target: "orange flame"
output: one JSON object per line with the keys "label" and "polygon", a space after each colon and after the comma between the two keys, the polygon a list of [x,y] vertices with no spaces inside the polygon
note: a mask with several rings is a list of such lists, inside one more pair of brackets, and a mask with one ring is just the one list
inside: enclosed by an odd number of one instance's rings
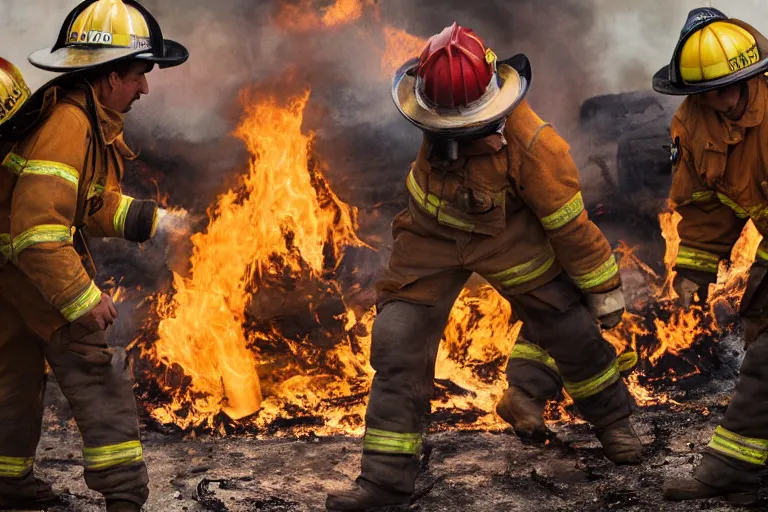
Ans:
{"label": "orange flame", "polygon": [[419,56],[426,44],[427,40],[410,34],[403,30],[395,28],[389,25],[386,25],[382,28],[385,41],[385,48],[382,55],[381,62],[381,68],[385,75],[392,76],[397,69],[410,59]]}
{"label": "orange flame", "polygon": [[343,203],[325,186],[327,197],[321,198],[313,181],[323,182],[319,169],[308,171],[309,153],[312,137],[301,132],[304,108],[310,95],[307,91],[303,96],[293,99],[287,107],[280,107],[274,99],[247,104],[245,115],[235,134],[242,139],[253,156],[248,173],[242,180],[240,187],[221,196],[210,214],[211,220],[207,232],[194,235],[190,277],[175,276],[173,296],[160,297],[157,307],[161,320],[158,330],[159,338],[152,348],[154,358],[168,366],[178,365],[191,380],[189,387],[174,390],[178,395],[175,402],[155,415],[185,427],[211,417],[223,410],[235,420],[258,411],[262,400],[256,359],[243,328],[246,308],[263,277],[281,272],[278,262],[296,271],[304,265],[315,276],[323,271],[330,245],[335,256],[347,245],[362,245],[355,232],[354,210]]}

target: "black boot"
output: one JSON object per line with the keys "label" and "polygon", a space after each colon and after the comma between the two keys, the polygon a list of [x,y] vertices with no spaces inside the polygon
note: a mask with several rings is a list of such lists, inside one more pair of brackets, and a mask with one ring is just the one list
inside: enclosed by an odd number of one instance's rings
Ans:
{"label": "black boot", "polygon": [[732,459],[708,450],[704,455],[700,464],[696,467],[692,478],[686,479],[669,479],[665,481],[663,495],[664,499],[672,501],[703,499],[718,497],[723,497],[731,504],[741,506],[755,505],[759,501],[758,494],[760,482],[758,473],[763,467]]}

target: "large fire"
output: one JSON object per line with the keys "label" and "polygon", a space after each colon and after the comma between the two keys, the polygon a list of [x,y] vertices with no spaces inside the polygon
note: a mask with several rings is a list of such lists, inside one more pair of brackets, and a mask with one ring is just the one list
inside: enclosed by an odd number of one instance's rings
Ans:
{"label": "large fire", "polygon": [[[154,383],[156,393],[148,410],[157,421],[187,429],[198,427],[214,429],[234,424],[269,434],[310,430],[317,434],[360,433],[373,370],[368,363],[375,310],[371,304],[349,306],[349,294],[336,275],[348,247],[366,247],[357,234],[357,211],[336,196],[325,177],[322,159],[313,151],[313,135],[301,130],[310,91],[286,100],[243,93],[244,115],[234,135],[242,140],[252,157],[237,187],[222,195],[210,209],[207,230],[192,237],[194,249],[187,275],[174,274],[173,292],[156,296],[151,331],[154,342],[144,343],[142,358],[152,369],[145,377]],[[448,414],[453,428],[501,429],[505,426],[493,410],[506,385],[504,367],[520,330],[510,306],[489,284],[478,281],[463,291],[452,310],[437,357],[435,412]],[[626,313],[622,323],[604,335],[620,355],[636,350],[640,358],[639,369],[626,380],[640,406],[671,402],[664,392],[652,390],[651,384],[665,378],[676,380],[697,372],[695,344],[714,335],[713,313],[698,306],[683,310],[675,305],[672,266],[677,253],[677,216],[666,212],[659,217],[667,247],[664,275],[660,275],[623,245],[619,249],[623,271],[640,273],[648,291],[629,308],[644,315]],[[276,18],[285,29],[302,30],[337,27],[359,19],[368,11],[379,17],[373,0],[338,0],[317,11],[312,0],[281,2]],[[737,300],[760,237],[749,227],[734,251],[732,265],[723,267],[712,295],[730,301]],[[405,61],[419,54],[426,41],[384,24],[381,69],[388,76]],[[551,421],[574,420],[568,396],[548,412]],[[680,375],[663,369],[667,357],[688,362]],[[281,318],[293,315],[308,319],[298,328],[287,329]]]}

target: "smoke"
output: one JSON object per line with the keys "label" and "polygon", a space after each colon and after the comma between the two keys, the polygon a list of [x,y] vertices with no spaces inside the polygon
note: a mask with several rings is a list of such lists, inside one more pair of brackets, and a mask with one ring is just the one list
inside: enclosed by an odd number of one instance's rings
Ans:
{"label": "smoke", "polygon": [[[387,240],[391,215],[405,203],[402,181],[420,142],[418,131],[399,117],[390,99],[390,77],[381,70],[380,59],[384,44],[381,28],[385,23],[425,39],[455,21],[476,31],[501,59],[520,53],[528,54],[535,74],[529,99],[535,110],[569,140],[579,164],[584,164],[594,142],[578,130],[579,106],[590,96],[640,89],[649,90],[652,73],[668,62],[688,10],[704,3],[692,0],[552,0],[480,0],[472,3],[464,0],[367,0],[366,10],[358,21],[338,27],[291,31],[274,20],[283,4],[308,5],[303,11],[318,11],[331,0],[187,0],[144,0],[144,5],[157,17],[166,37],[182,42],[191,50],[188,64],[150,73],[150,95],[137,103],[126,121],[130,144],[142,151],[139,164],[132,164],[125,188],[136,197],[163,195],[169,204],[186,208],[198,216],[243,173],[247,157],[240,142],[230,136],[241,114],[239,91],[248,88],[283,98],[311,87],[312,95],[305,123],[307,130],[317,131],[316,151],[328,165],[329,181],[342,200],[360,208],[364,235],[370,240]],[[4,14],[0,21],[0,54],[18,65],[32,87],[39,87],[55,75],[31,67],[26,58],[30,52],[53,44],[65,15],[77,4],[77,0],[2,0]],[[140,252],[119,241],[102,244],[96,251],[105,256],[104,274],[116,273],[143,284],[163,266],[166,248],[147,246]],[[747,20],[765,19],[768,7],[763,0],[742,0],[722,6],[727,14]],[[594,169],[582,176],[586,187],[596,180]],[[157,190],[148,178],[157,177]]]}

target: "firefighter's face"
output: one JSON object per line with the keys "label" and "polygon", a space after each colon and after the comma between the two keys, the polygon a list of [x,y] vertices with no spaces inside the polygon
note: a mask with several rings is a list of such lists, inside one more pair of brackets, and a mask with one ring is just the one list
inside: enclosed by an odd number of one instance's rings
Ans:
{"label": "firefighter's face", "polygon": [[707,106],[722,114],[730,119],[737,120],[741,118],[746,110],[749,98],[749,88],[746,82],[734,84],[707,92],[702,94],[704,102]]}
{"label": "firefighter's face", "polygon": [[152,69],[153,65],[149,63],[133,62],[122,75],[114,70],[109,76],[109,92],[103,103],[108,107],[122,113],[126,113],[131,110],[132,104],[142,96],[149,93],[149,88],[146,76]]}

